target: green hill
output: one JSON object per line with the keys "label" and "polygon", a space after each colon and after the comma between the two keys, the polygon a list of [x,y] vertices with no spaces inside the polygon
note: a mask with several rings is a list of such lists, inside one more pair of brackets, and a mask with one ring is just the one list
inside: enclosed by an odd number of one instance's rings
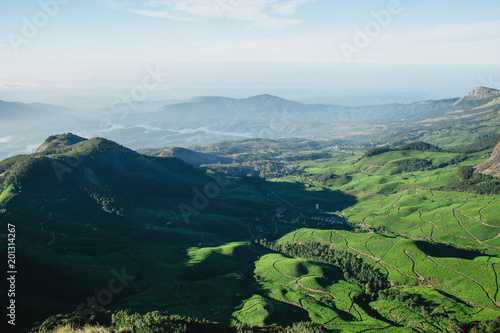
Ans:
{"label": "green hill", "polygon": [[56,150],[60,148],[68,147],[72,145],[87,140],[71,133],[51,136],[37,149],[36,153],[52,151]]}
{"label": "green hill", "polygon": [[[98,138],[88,140],[66,135],[48,138],[49,148],[31,155],[20,155],[0,162],[0,203],[3,207],[0,216],[3,224],[15,225],[18,237],[16,242],[18,248],[17,259],[19,275],[17,281],[17,299],[19,308],[27,310],[17,315],[21,327],[58,311],[76,309],[78,302],[92,296],[92,286],[103,284],[112,277],[111,272],[126,267],[139,277],[140,262],[131,253],[146,241],[174,244],[179,244],[199,242],[199,234],[182,227],[184,223],[180,214],[171,212],[177,209],[180,201],[191,202],[193,197],[193,187],[202,187],[213,180],[177,158],[161,158],[144,156],[106,139]],[[222,237],[207,232],[205,236],[207,242],[221,241]]]}
{"label": "green hill", "polygon": [[210,154],[196,152],[188,149],[177,147],[172,147],[174,148],[165,149],[158,152],[152,154],[153,156],[162,157],[175,157],[179,158],[185,162],[195,167],[199,167],[205,164],[215,164],[219,163],[224,164],[231,164],[234,160],[228,158]]}
{"label": "green hill", "polygon": [[2,189],[12,188],[14,196],[22,190],[24,198],[28,197],[33,190],[33,199],[43,191],[45,196],[55,191],[71,191],[92,199],[105,211],[123,214],[126,206],[142,200],[145,196],[154,195],[173,197],[189,196],[192,189],[195,185],[210,181],[208,177],[198,172],[191,166],[176,158],[165,158],[147,157],[103,138],[96,138],[88,140],[69,134],[51,137],[41,146],[36,154],[20,156],[8,159],[0,163]]}
{"label": "green hill", "polygon": [[[363,155],[366,151],[326,150],[320,155],[309,154],[311,142],[299,142],[294,146],[281,141],[255,140],[222,144],[215,147],[230,154],[243,153],[256,144],[260,149],[251,154],[254,161],[289,160],[292,172],[218,179],[193,167],[178,159],[144,156],[108,140],[99,138],[64,144],[63,136],[58,138],[62,143],[52,150],[11,158],[0,163],[3,208],[0,221],[16,226],[19,274],[17,283],[20,321],[28,326],[36,320],[45,321],[40,328],[90,323],[105,325],[111,331],[130,331],[231,332],[326,332],[330,331],[445,332],[494,331],[500,314],[499,285],[497,277],[500,250],[497,194],[463,190],[466,171],[486,160],[493,148],[466,153],[472,146],[455,148],[459,153],[421,142]],[[477,147],[489,147],[489,140],[477,143]]]}
{"label": "green hill", "polygon": [[[308,192],[301,186],[275,184],[251,179],[226,179],[210,176],[177,158],[145,156],[104,138],[85,139],[68,134],[48,138],[38,153],[13,157],[0,162],[0,219],[4,225],[15,225],[18,269],[16,300],[23,312],[18,314],[19,327],[28,328],[36,321],[57,313],[76,312],[90,320],[90,313],[103,314],[102,309],[112,310],[130,308],[143,313],[165,307],[174,313],[198,318],[205,317],[227,323],[230,318],[209,310],[217,297],[224,314],[241,303],[241,297],[250,297],[251,265],[260,252],[248,243],[223,247],[227,243],[252,240],[258,235],[270,235],[292,231],[296,226],[283,224],[278,231],[275,219],[276,211],[291,196],[313,212],[316,202],[333,210],[353,204],[352,197],[338,192]],[[134,276],[133,280],[126,280],[120,292],[113,293],[110,303],[100,298],[109,289],[109,280],[123,272],[127,276]],[[291,206],[286,212],[287,218],[309,211]],[[97,301],[98,309],[88,305],[89,300]]]}

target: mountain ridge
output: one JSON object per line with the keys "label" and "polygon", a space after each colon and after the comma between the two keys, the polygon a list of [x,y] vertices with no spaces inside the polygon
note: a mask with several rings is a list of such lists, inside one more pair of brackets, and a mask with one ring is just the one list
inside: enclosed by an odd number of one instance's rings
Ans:
{"label": "mountain ridge", "polygon": [[[13,157],[0,162],[0,180],[3,192],[10,189],[12,199],[23,188],[42,186],[53,189],[60,188],[65,191],[76,191],[80,194],[89,197],[107,213],[123,214],[126,202],[140,200],[143,195],[188,196],[192,187],[199,183],[207,182],[208,178],[199,172],[190,165],[175,157],[154,157],[142,155],[105,138],[84,139],[73,135],[62,135],[49,137],[46,142],[60,142],[64,139],[70,138],[79,142],[67,145],[53,146],[49,149],[42,149],[37,153]],[[3,203],[9,203],[5,198]]]}
{"label": "mountain ridge", "polygon": [[[492,128],[498,124],[498,112],[500,108],[500,97],[495,97],[498,92],[494,89],[477,87],[464,97],[447,99],[365,106],[345,106],[330,104],[306,104],[267,94],[238,99],[234,98],[208,96],[166,104],[158,108],[162,103],[146,103],[135,109],[127,104],[120,104],[118,113],[108,109],[90,110],[84,114],[36,112],[44,116],[16,116],[16,112],[10,112],[6,118],[9,122],[0,123],[4,144],[0,145],[0,159],[21,152],[31,152],[43,139],[52,134],[45,129],[49,126],[56,132],[86,133],[90,136],[103,136],[134,149],[149,147],[181,147],[188,148],[198,145],[210,145],[221,141],[245,138],[262,138],[275,139],[291,137],[314,140],[342,139],[347,142],[375,141],[379,144],[401,144],[420,139],[443,130],[448,131],[458,128],[475,134],[474,140],[492,134]],[[486,117],[492,126],[487,127],[479,125]],[[0,108],[0,114],[9,110]],[[21,130],[25,136],[17,135]]]}
{"label": "mountain ridge", "polygon": [[188,164],[198,167],[205,164],[215,164],[220,163],[225,164],[233,162],[232,159],[211,154],[196,152],[195,151],[180,147],[174,147],[165,149],[155,153],[151,154],[152,156],[163,157],[175,157],[179,158]]}
{"label": "mountain ridge", "polygon": [[47,150],[54,150],[65,147],[68,147],[74,144],[87,140],[87,139],[78,136],[71,133],[66,133],[68,134],[56,135],[52,136],[46,139],[44,143],[37,148],[36,153],[43,152]]}
{"label": "mountain ridge", "polygon": [[488,102],[496,98],[500,97],[500,92],[499,90],[482,86],[480,86],[475,88],[464,97],[458,100],[454,105],[462,105],[466,103],[473,104],[477,104],[483,102]]}

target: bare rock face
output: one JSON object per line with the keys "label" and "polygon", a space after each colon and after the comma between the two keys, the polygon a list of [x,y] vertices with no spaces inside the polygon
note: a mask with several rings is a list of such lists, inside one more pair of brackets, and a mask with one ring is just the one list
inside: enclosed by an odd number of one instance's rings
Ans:
{"label": "bare rock face", "polygon": [[500,97],[500,91],[495,89],[484,87],[476,87],[466,96],[455,103],[455,104],[459,104],[464,102],[468,102],[486,100],[491,98]]}
{"label": "bare rock face", "polygon": [[488,160],[481,164],[476,167],[476,171],[474,172],[478,172],[495,176],[500,177],[500,142],[495,148],[491,156]]}
{"label": "bare rock face", "polygon": [[480,99],[484,99],[492,97],[499,96],[500,95],[500,91],[495,89],[483,87],[478,87],[474,89],[473,90],[473,91],[469,93],[467,97],[471,98]]}

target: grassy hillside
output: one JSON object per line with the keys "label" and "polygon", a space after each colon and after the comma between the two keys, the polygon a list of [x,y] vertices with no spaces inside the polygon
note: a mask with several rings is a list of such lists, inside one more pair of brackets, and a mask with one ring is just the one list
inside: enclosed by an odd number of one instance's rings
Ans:
{"label": "grassy hillside", "polygon": [[[294,230],[294,225],[278,226],[275,216],[291,192],[313,211],[317,201],[336,209],[348,206],[350,196],[339,193],[314,193],[311,198],[302,186],[278,186],[259,181],[212,177],[177,159],[144,156],[105,139],[96,138],[63,145],[34,154],[14,157],[0,163],[2,223],[15,225],[19,236],[17,241],[19,269],[23,274],[18,277],[18,307],[26,310],[17,315],[21,327],[31,326],[33,322],[55,313],[75,311],[88,319],[105,309],[131,308],[142,313],[162,308],[187,316],[204,317],[228,323],[227,312],[238,306],[243,298],[251,297],[247,288],[252,276],[252,264],[258,253],[251,244],[223,245],[236,241],[249,241],[261,235],[281,234]],[[97,300],[99,293],[116,274],[123,271],[126,276],[135,276],[110,302]],[[280,211],[289,216],[299,215],[304,209],[291,207]],[[91,299],[98,302],[97,309],[89,304]],[[338,204],[330,198],[345,198]],[[65,137],[56,137],[53,141],[63,142]],[[240,290],[240,296],[236,297],[235,290]],[[218,298],[220,306],[212,303]]]}
{"label": "grassy hillside", "polygon": [[229,158],[223,157],[216,155],[196,152],[191,150],[177,147],[166,149],[153,153],[149,155],[160,157],[176,157],[193,166],[199,167],[205,164],[215,164],[219,163],[224,164],[230,164],[234,161]]}
{"label": "grassy hillside", "polygon": [[[310,158],[298,148],[292,154],[304,157],[287,162],[296,171],[265,179],[254,176],[214,178],[174,158],[145,157],[107,140],[92,139],[57,149],[55,153],[41,153],[9,159],[0,163],[2,186],[0,201],[4,203],[2,222],[15,224],[21,237],[18,241],[20,268],[26,273],[19,277],[19,306],[26,310],[20,319],[27,327],[35,321],[50,317],[38,328],[101,323],[109,331],[183,331],[197,331],[256,332],[363,332],[369,330],[393,332],[461,332],[494,330],[500,311],[497,272],[500,262],[498,194],[453,191],[453,186],[464,182],[462,168],[476,166],[488,158],[493,148],[469,153],[455,153],[438,147],[417,143],[389,150],[357,155],[338,151],[320,158]],[[62,163],[80,162],[64,174],[61,183],[51,166],[55,162]],[[261,147],[262,157],[280,159],[290,155],[280,149]],[[55,313],[69,313],[50,318]]]}
{"label": "grassy hillside", "polygon": [[36,151],[39,152],[55,151],[58,149],[70,146],[86,140],[86,139],[78,136],[71,133],[66,133],[68,134],[50,136]]}

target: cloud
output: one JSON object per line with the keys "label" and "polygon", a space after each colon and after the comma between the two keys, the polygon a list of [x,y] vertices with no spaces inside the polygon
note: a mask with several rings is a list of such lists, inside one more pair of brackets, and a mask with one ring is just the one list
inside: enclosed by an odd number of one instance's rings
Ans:
{"label": "cloud", "polygon": [[171,12],[167,11],[145,10],[147,9],[129,9],[130,12],[141,15],[153,17],[170,19],[177,20],[193,21],[197,19],[188,17],[184,17],[173,15]]}
{"label": "cloud", "polygon": [[218,19],[225,19],[249,22],[251,27],[280,29],[299,24],[303,21],[297,19],[287,18],[284,16],[290,16],[296,13],[298,7],[304,4],[316,0],[152,0],[144,1],[139,5],[132,5],[121,0],[102,0],[102,3],[110,7],[128,11],[136,14],[167,19],[188,21]]}
{"label": "cloud", "polygon": [[466,24],[450,24],[440,25],[432,29],[410,33],[404,36],[405,38],[413,40],[425,40],[429,41],[442,40],[467,39],[477,40],[492,37],[496,38],[500,37],[500,21],[485,21],[483,22],[478,22]]}
{"label": "cloud", "polygon": [[[396,27],[389,27],[378,35],[370,37],[369,41],[354,54],[352,58],[354,62],[380,63],[445,64],[499,64],[498,55],[500,51],[500,21],[480,21],[475,22],[456,24],[442,24],[424,29],[415,29],[402,31]],[[356,46],[355,37],[359,32],[338,31],[336,40],[337,48],[344,43]]]}
{"label": "cloud", "polygon": [[193,42],[192,46],[208,60],[236,61],[249,62],[261,61],[265,62],[269,61],[290,62],[312,62],[316,63],[325,62],[332,62],[334,57],[333,52],[335,45],[331,35],[327,34],[293,34],[289,35],[281,35],[278,37],[261,37],[257,38],[247,37],[242,37],[232,38],[225,40],[208,40]]}
{"label": "cloud", "polygon": [[0,138],[0,143],[8,143],[12,140],[12,136],[7,136]]}
{"label": "cloud", "polygon": [[294,0],[290,1],[284,2],[274,4],[272,5],[273,11],[277,14],[285,16],[288,15],[293,15],[296,11],[297,7],[308,2],[310,2],[310,0]]}

